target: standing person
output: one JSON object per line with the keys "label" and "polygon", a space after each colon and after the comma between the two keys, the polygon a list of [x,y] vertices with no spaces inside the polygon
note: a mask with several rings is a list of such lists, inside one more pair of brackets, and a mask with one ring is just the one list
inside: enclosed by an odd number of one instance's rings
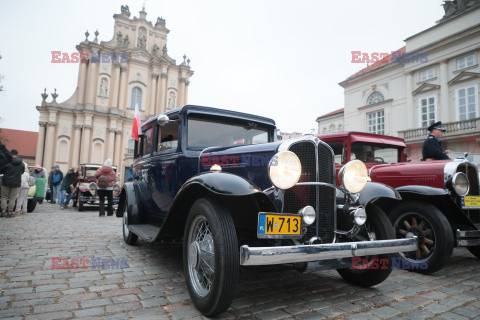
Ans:
{"label": "standing person", "polygon": [[423,160],[447,160],[451,158],[447,154],[451,152],[449,149],[444,152],[440,142],[440,139],[446,131],[446,130],[443,126],[441,121],[439,121],[428,127],[429,135],[424,142],[422,150]]}
{"label": "standing person", "polygon": [[63,178],[63,173],[60,169],[58,164],[54,165],[54,169],[50,174],[49,181],[50,179],[51,185],[51,198],[52,196],[51,202],[55,204],[57,200],[57,196],[59,193]]}
{"label": "standing person", "polygon": [[35,169],[29,174],[35,178],[46,178],[44,172],[39,164],[37,164],[35,168]]}
{"label": "standing person", "polygon": [[78,177],[78,173],[79,167],[72,167],[67,173],[63,179],[63,180],[60,187],[60,209],[62,210],[68,208],[68,205],[73,196],[73,189]]}
{"label": "standing person", "polygon": [[50,203],[53,203],[53,193],[52,176],[55,168],[56,167],[52,166],[51,170],[48,174],[48,182],[47,180],[48,187],[50,190]]}
{"label": "standing person", "polygon": [[10,152],[12,156],[12,161],[0,168],[0,174],[4,174],[2,179],[1,200],[1,204],[2,210],[1,217],[6,216],[4,217],[10,218],[14,216],[12,213],[14,208],[15,203],[21,184],[21,177],[25,169],[24,163],[18,156],[18,151],[14,149]]}
{"label": "standing person", "polygon": [[28,193],[30,188],[29,181],[30,177],[32,179],[30,175],[28,170],[28,166],[25,167],[25,171],[21,176],[21,186],[19,192],[18,192],[16,208],[15,213],[18,214],[26,214],[27,212],[28,198]]}
{"label": "standing person", "polygon": [[12,161],[12,157],[5,145],[0,142],[0,168],[9,163]]}
{"label": "standing person", "polygon": [[99,199],[99,216],[102,217],[105,215],[105,197],[107,197],[108,203],[107,211],[107,215],[109,216],[113,215],[113,186],[116,181],[116,174],[112,167],[112,163],[111,159],[107,159],[102,167],[97,170],[95,174],[95,178],[97,178],[97,187]]}

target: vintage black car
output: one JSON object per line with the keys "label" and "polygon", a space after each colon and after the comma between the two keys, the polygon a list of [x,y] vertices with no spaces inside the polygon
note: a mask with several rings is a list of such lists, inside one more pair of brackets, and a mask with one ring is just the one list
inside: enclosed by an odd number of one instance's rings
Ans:
{"label": "vintage black car", "polygon": [[[120,195],[117,217],[123,217],[123,236],[126,243],[133,246],[139,237],[149,242],[160,240],[183,240],[184,273],[191,298],[196,307],[205,315],[218,314],[228,309],[234,296],[240,266],[292,264],[301,271],[308,262],[318,261],[337,269],[340,275],[349,283],[365,287],[376,285],[386,279],[391,272],[389,254],[417,250],[417,237],[395,239],[395,232],[385,213],[374,204],[381,199],[400,199],[399,194],[391,188],[377,183],[368,182],[368,174],[364,164],[357,160],[347,164],[341,174],[342,186],[335,187],[334,155],[331,148],[316,137],[308,137],[284,141],[275,141],[275,121],[263,117],[231,111],[197,106],[184,106],[153,118],[142,125],[142,135],[135,147],[134,181],[125,184]],[[353,267],[351,257],[365,257],[362,267]],[[378,267],[378,261],[388,262],[384,267]]]}

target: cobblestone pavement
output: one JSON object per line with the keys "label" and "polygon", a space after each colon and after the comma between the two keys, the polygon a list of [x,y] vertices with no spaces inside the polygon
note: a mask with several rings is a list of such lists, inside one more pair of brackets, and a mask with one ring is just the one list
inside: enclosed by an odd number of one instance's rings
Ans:
{"label": "cobblestone pavement", "polygon": [[[0,319],[65,319],[69,318],[100,319],[202,319],[190,301],[182,272],[181,246],[161,243],[151,244],[141,241],[135,246],[131,247],[124,244],[121,233],[121,219],[113,217],[99,218],[94,210],[80,213],[72,209],[61,211],[54,205],[42,204],[33,213],[11,219],[0,218]],[[335,271],[321,271],[312,263],[303,275],[287,266],[262,268],[245,268],[241,271],[239,288],[231,308],[218,319],[320,319],[324,318],[369,319],[391,318],[418,319],[432,318],[455,319],[480,318],[480,262],[464,249],[456,249],[451,264],[431,277],[396,269],[385,282],[375,288],[365,289],[355,287],[345,283]],[[73,258],[128,258],[128,269],[52,269],[52,257]]]}

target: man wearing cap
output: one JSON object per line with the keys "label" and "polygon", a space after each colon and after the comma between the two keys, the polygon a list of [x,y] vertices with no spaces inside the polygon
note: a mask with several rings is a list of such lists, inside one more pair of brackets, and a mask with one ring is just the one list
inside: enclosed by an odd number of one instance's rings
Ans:
{"label": "man wearing cap", "polygon": [[450,153],[450,150],[446,150],[444,152],[440,142],[440,139],[446,131],[446,130],[443,126],[441,121],[439,121],[428,127],[429,135],[424,142],[422,150],[423,160],[429,161],[430,160],[447,160],[451,158],[446,154]]}

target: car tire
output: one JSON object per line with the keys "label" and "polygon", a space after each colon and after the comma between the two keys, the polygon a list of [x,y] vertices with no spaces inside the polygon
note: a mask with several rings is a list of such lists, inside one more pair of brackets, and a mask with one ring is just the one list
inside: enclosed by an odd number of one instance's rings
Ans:
{"label": "car tire", "polygon": [[[368,263],[365,264],[366,267],[357,269],[353,267],[354,265],[354,258],[352,258],[352,268],[347,268],[337,269],[337,271],[344,280],[351,284],[362,287],[370,287],[378,284],[384,281],[392,273],[391,262],[392,254],[384,254],[373,257],[355,257],[357,258],[368,259]],[[375,240],[381,240],[394,239],[395,235],[394,230],[386,214],[379,208],[375,206],[371,206],[367,211],[367,221],[365,226],[370,228],[371,233],[373,231],[375,235]],[[363,235],[360,231],[355,240],[368,241],[368,238],[357,238]]]}
{"label": "car tire", "polygon": [[33,212],[36,207],[37,203],[37,198],[35,195],[32,199],[28,199],[27,206],[27,212],[29,213]]}
{"label": "car tire", "polygon": [[416,201],[409,201],[402,203],[393,209],[389,217],[395,230],[395,234],[396,238],[405,238],[405,232],[411,232],[418,237],[419,243],[419,250],[409,253],[400,253],[401,266],[420,266],[420,268],[408,268],[408,270],[424,274],[431,274],[439,270],[448,263],[453,252],[454,240],[452,229],[449,222],[442,212],[433,205]]}
{"label": "car tire", "polygon": [[80,212],[84,211],[84,200],[83,202],[80,198],[81,194],[79,195],[78,204],[78,211]]}
{"label": "car tire", "polygon": [[184,233],[183,250],[183,267],[189,293],[196,308],[206,316],[212,316],[226,311],[230,306],[235,294],[239,273],[239,250],[236,232],[233,221],[227,209],[214,200],[203,198],[196,201],[191,208],[187,220]]}
{"label": "car tire", "polygon": [[125,207],[125,211],[123,215],[122,222],[123,237],[126,244],[131,245],[135,245],[139,237],[128,229],[128,214],[126,209]]}

